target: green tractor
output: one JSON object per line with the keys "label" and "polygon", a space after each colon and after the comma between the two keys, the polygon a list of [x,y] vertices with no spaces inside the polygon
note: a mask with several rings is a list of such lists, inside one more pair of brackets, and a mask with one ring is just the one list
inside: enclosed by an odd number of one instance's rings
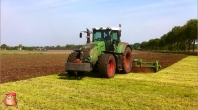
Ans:
{"label": "green tractor", "polygon": [[[66,66],[66,71],[69,76],[82,75],[86,72],[95,71],[99,72],[103,77],[110,78],[114,77],[115,73],[115,72],[126,73],[124,74],[130,73],[132,66],[132,50],[131,46],[127,43],[125,42],[121,42],[120,38],[121,36],[121,26],[119,23],[119,28],[111,27],[101,27],[97,28],[97,27],[93,28],[90,32],[88,28],[86,31],[84,31],[80,32],[80,38],[82,38],[82,32],[86,33],[87,35],[87,43],[77,50],[75,50],[69,55],[65,66]],[[90,36],[92,33],[92,41],[90,40]]]}

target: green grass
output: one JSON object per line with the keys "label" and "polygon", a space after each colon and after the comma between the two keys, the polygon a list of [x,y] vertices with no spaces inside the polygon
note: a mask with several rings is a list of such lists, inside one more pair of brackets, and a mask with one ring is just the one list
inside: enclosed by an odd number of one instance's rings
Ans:
{"label": "green grass", "polygon": [[[1,84],[1,98],[3,99],[5,93],[13,91],[17,93],[18,104],[20,110],[73,110],[80,109],[87,110],[92,109],[103,110],[116,109],[149,110],[147,109],[156,110],[196,110],[198,106],[198,101],[197,96],[198,92],[197,83],[197,57],[193,56],[190,56],[177,63],[157,73],[146,74],[142,73],[132,73],[124,75],[122,74],[117,74],[113,79],[107,79],[91,77],[86,76],[81,79],[73,78],[69,78],[66,76],[51,75],[49,76],[39,77],[20,81]],[[0,109],[4,109],[3,103],[1,104]],[[8,109],[15,109],[13,106]]]}

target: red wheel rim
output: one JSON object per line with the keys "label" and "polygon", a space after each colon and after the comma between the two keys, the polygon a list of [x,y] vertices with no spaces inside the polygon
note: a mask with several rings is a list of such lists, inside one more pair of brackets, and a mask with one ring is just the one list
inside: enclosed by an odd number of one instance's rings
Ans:
{"label": "red wheel rim", "polygon": [[124,63],[127,68],[130,66],[130,56],[128,52],[124,58]]}
{"label": "red wheel rim", "polygon": [[112,60],[111,61],[110,59],[109,63],[108,67],[109,65],[108,70],[108,74],[113,74],[115,64],[114,66],[114,64]]}

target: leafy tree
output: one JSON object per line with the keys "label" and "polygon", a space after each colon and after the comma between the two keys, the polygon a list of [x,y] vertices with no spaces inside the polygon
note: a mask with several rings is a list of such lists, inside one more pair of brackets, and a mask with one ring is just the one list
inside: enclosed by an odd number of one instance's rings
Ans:
{"label": "leafy tree", "polygon": [[147,49],[148,47],[148,42],[144,41],[140,44],[141,49]]}
{"label": "leafy tree", "polygon": [[134,43],[133,46],[134,49],[138,49],[140,47],[140,43]]}
{"label": "leafy tree", "polygon": [[77,45],[74,47],[79,48],[83,46],[84,45]]}
{"label": "leafy tree", "polygon": [[76,46],[73,44],[68,44],[67,43],[66,48],[71,48]]}
{"label": "leafy tree", "polygon": [[131,48],[134,49],[133,44],[130,44]]}
{"label": "leafy tree", "polygon": [[153,41],[153,45],[155,50],[158,49],[160,40],[159,38],[155,38]]}
{"label": "leafy tree", "polygon": [[154,46],[155,48],[154,43],[154,39],[150,39],[148,42],[149,50],[154,50]]}
{"label": "leafy tree", "polygon": [[186,29],[186,25],[184,25],[180,27],[178,35],[179,36],[178,41],[180,42],[179,46],[179,50],[185,51],[186,49],[187,36]]}
{"label": "leafy tree", "polygon": [[59,45],[57,45],[56,48],[61,48],[61,46]]}
{"label": "leafy tree", "polygon": [[166,40],[165,38],[167,45],[168,43],[168,50],[172,50],[171,51],[173,50],[174,39],[172,30],[171,32],[170,30],[167,34]]}
{"label": "leafy tree", "polygon": [[6,49],[8,46],[6,44],[2,44],[1,47],[2,49]]}
{"label": "leafy tree", "polygon": [[174,49],[178,50],[179,34],[180,30],[180,26],[176,26],[172,28],[171,32],[172,36],[171,35],[172,39],[172,44],[174,45]]}
{"label": "leafy tree", "polygon": [[160,49],[163,49],[164,50],[166,46],[166,40],[167,34],[164,34],[164,35],[160,37],[159,44]]}
{"label": "leafy tree", "polygon": [[197,19],[192,19],[186,22],[188,23],[184,26],[186,26],[186,32],[188,36],[187,37],[188,42],[189,46],[188,47],[188,51],[190,51],[191,44],[193,43],[193,51],[194,53],[194,49],[195,41],[197,41]]}
{"label": "leafy tree", "polygon": [[19,44],[19,48],[22,48],[22,44]]}

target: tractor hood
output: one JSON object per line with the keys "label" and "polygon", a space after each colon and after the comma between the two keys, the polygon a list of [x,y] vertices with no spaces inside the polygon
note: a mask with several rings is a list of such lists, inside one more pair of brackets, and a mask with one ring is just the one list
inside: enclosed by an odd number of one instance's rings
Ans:
{"label": "tractor hood", "polygon": [[92,42],[92,44],[95,44],[100,47],[105,45],[104,41],[94,41],[96,42]]}
{"label": "tractor hood", "polygon": [[95,47],[96,45],[97,47],[97,44],[89,43],[86,44],[81,47],[81,51],[85,50],[89,50]]}
{"label": "tractor hood", "polygon": [[86,50],[90,50],[94,48],[95,46],[100,47],[104,46],[105,45],[104,41],[98,41],[94,42],[88,43],[84,45],[81,47],[81,51]]}
{"label": "tractor hood", "polygon": [[94,62],[94,61],[98,60],[98,56],[102,53],[100,52],[105,49],[105,45],[104,41],[98,41],[94,42],[88,43],[84,45],[80,48],[80,50],[82,53],[84,59],[89,59],[90,62]]}

